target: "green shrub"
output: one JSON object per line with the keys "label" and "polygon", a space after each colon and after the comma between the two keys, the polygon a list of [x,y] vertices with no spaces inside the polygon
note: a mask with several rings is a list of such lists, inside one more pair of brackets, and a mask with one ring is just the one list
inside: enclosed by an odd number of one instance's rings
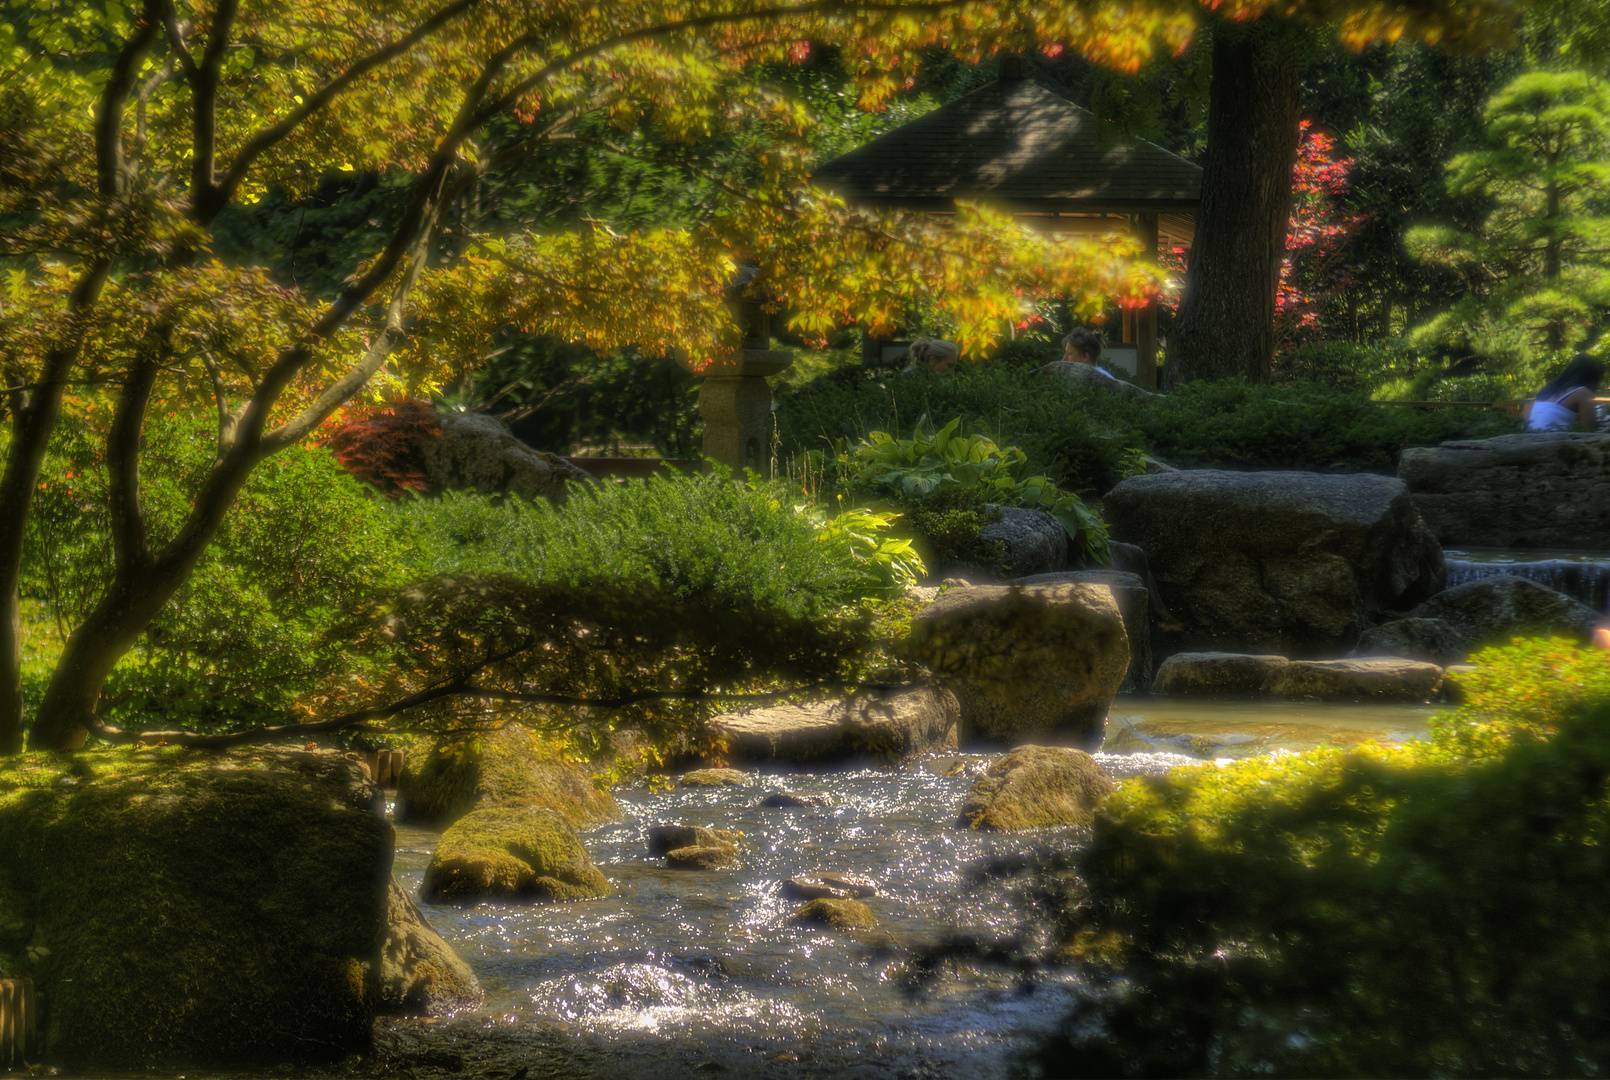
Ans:
{"label": "green shrub", "polygon": [[897,588],[915,572],[909,546],[883,534],[891,519],[860,516],[836,528],[804,506],[780,483],[737,484],[720,472],[707,475],[662,477],[575,491],[563,506],[494,500],[460,493],[398,505],[397,512],[428,551],[427,566],[433,573],[510,574],[530,582],[554,582],[580,586],[652,587],[672,596],[764,607],[802,617],[823,614]]}
{"label": "green shrub", "polygon": [[[1001,448],[984,436],[959,434],[961,420],[957,417],[935,432],[929,424],[919,423],[912,439],[901,439],[874,430],[868,439],[840,453],[838,460],[845,486],[853,493],[891,499],[897,504],[921,506],[925,521],[939,526],[934,513],[981,515],[985,506],[998,505],[1039,509],[1052,515],[1065,528],[1074,556],[1088,562],[1110,565],[1105,525],[1076,495],[1060,490],[1047,476],[1018,477],[1028,458],[1018,447]],[[949,521],[943,525],[946,535],[953,530]]]}
{"label": "green shrub", "polygon": [[1431,740],[1393,748],[1373,746],[1175,771],[1163,777],[1128,781],[1107,801],[1078,868],[1087,889],[1082,905],[1066,912],[1060,938],[1102,970],[1121,977],[1041,1058],[1054,1075],[1305,1075],[1595,1075],[1610,1067],[1610,906],[1610,666],[1604,656],[1555,641],[1525,642],[1480,654],[1468,705],[1439,722]]}
{"label": "green shrub", "polygon": [[[373,496],[324,449],[299,446],[269,458],[255,470],[192,576],[155,619],[107,682],[107,717],[114,724],[159,715],[164,723],[204,729],[241,725],[280,716],[295,699],[327,676],[358,663],[342,643],[327,636],[344,611],[401,584],[408,574],[413,552]],[[27,527],[23,592],[54,627],[58,644],[87,614],[110,578],[112,559],[100,441],[81,425],[59,426]],[[216,420],[172,417],[149,422],[142,454],[143,504],[154,550],[172,536],[189,510],[192,494],[212,461]]]}
{"label": "green shrub", "polygon": [[1035,375],[1033,368],[985,364],[940,376],[925,372],[903,377],[884,371],[848,368],[816,381],[781,402],[776,413],[780,456],[797,460],[808,450],[828,451],[841,440],[860,440],[876,429],[909,438],[923,416],[960,416],[968,428],[1025,452],[1025,471],[1045,474],[1061,488],[1083,495],[1104,493],[1131,471],[1135,453],[1144,452],[1180,466],[1389,472],[1403,446],[1433,445],[1445,440],[1488,437],[1515,431],[1514,422],[1501,413],[1472,410],[1424,411],[1373,404],[1361,394],[1311,384],[1271,387],[1249,385],[1240,380],[1188,383],[1163,396],[1139,400],[1121,398],[1096,388],[1063,387]]}

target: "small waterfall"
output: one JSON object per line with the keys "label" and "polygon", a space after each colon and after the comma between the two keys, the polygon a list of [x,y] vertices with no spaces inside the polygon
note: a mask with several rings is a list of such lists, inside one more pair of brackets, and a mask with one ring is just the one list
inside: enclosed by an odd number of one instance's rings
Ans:
{"label": "small waterfall", "polygon": [[1610,554],[1571,555],[1557,553],[1515,551],[1471,552],[1451,551],[1446,553],[1447,587],[1495,576],[1507,575],[1524,577],[1570,596],[1602,613],[1610,612]]}

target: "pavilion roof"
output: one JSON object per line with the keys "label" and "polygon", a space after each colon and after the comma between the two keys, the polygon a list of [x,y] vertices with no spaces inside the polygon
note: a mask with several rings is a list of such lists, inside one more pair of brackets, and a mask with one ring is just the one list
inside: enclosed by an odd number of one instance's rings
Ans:
{"label": "pavilion roof", "polygon": [[855,202],[931,210],[947,209],[956,198],[985,198],[1007,202],[1024,212],[1152,212],[1194,210],[1199,202],[1202,168],[1147,141],[1116,137],[1111,125],[1069,100],[1026,79],[1003,79],[947,104],[815,169],[816,181]]}

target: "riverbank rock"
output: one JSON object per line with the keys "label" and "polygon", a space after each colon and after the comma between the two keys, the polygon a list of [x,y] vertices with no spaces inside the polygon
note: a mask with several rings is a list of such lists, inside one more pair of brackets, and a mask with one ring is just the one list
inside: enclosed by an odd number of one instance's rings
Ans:
{"label": "riverbank rock", "polygon": [[706,871],[736,867],[739,862],[738,850],[732,845],[698,845],[673,849],[665,853],[667,867],[675,869],[702,870]]}
{"label": "riverbank rock", "polygon": [[751,777],[742,771],[728,768],[710,768],[690,771],[681,775],[677,781],[677,787],[708,788],[718,788],[730,786],[743,786],[751,783]]}
{"label": "riverbank rock", "polygon": [[1104,374],[1096,369],[1095,365],[1066,361],[1053,361],[1036,370],[1036,374],[1054,381],[1065,388],[1093,388],[1123,397],[1138,399],[1153,398],[1159,396],[1139,386]]}
{"label": "riverbank rock", "polygon": [[781,895],[787,898],[804,900],[827,899],[857,899],[877,895],[876,883],[869,878],[857,875],[824,873],[785,879],[780,889]]}
{"label": "riverbank rock", "polygon": [[1154,581],[1179,630],[1160,636],[1160,652],[1213,650],[1270,653],[1301,658],[1333,656],[1347,651],[1384,611],[1405,609],[1437,592],[1444,582],[1442,548],[1421,520],[1402,481],[1371,475],[1191,470],[1123,480],[1102,502],[1115,536],[1145,548]]}
{"label": "riverbank rock", "polygon": [[1290,663],[1284,656],[1213,652],[1185,652],[1172,655],[1160,666],[1152,686],[1154,693],[1202,696],[1235,695],[1251,695],[1260,692],[1272,674]]}
{"label": "riverbank rock", "polygon": [[1116,786],[1094,759],[1084,751],[1060,747],[1020,746],[992,764],[969,788],[957,824],[979,831],[1007,831],[1089,824],[1097,806]]}
{"label": "riverbank rock", "polygon": [[387,927],[377,974],[377,988],[383,1012],[393,1015],[443,1015],[479,1005],[485,996],[471,969],[427,923],[417,906],[393,877],[387,892]]}
{"label": "riverbank rock", "polygon": [[1366,650],[1422,659],[1445,666],[1464,662],[1475,650],[1523,636],[1562,636],[1586,644],[1601,617],[1594,609],[1565,594],[1520,576],[1499,576],[1481,579],[1450,588],[1413,609],[1406,618],[1388,622],[1362,635],[1357,652],[1364,655]]}
{"label": "riverbank rock", "polygon": [[731,830],[713,829],[702,826],[674,825],[650,826],[646,835],[647,848],[651,855],[663,855],[675,849],[693,847],[715,847],[726,846],[736,849],[741,843],[741,834]]}
{"label": "riverbank rock", "polygon": [[983,542],[1000,545],[1000,557],[990,570],[1009,575],[1038,574],[1063,567],[1069,561],[1069,543],[1067,531],[1057,519],[1043,510],[1010,506],[990,506],[1000,516],[982,528],[979,535]]}
{"label": "riverbank rock", "polygon": [[426,926],[391,923],[392,830],[380,815],[379,793],[355,764],[337,755],[267,750],[213,754],[170,748],[140,748],[59,756],[23,755],[0,761],[0,977],[31,977],[43,996],[46,1053],[52,1061],[85,1072],[240,1066],[336,1057],[366,1050],[381,1001],[411,1011],[434,1003],[426,982],[444,990],[443,1005],[455,992],[473,998],[469,983],[417,978],[437,948],[452,953]]}
{"label": "riverbank rock", "polygon": [[1142,574],[1113,569],[1088,569],[1040,574],[1013,580],[1015,585],[1032,585],[1070,583],[1105,585],[1110,588],[1119,607],[1130,649],[1128,670],[1118,692],[1142,690],[1149,685],[1152,675],[1149,590],[1144,586]]}
{"label": "riverbank rock", "polygon": [[1351,747],[1383,739],[1381,730],[1340,727],[1333,724],[1249,720],[1243,717],[1200,720],[1157,718],[1144,720],[1114,716],[1105,750],[1112,753],[1173,753],[1206,760],[1265,757],[1279,750],[1304,752],[1322,746]]}
{"label": "riverbank rock", "polygon": [[780,705],[717,716],[710,726],[727,738],[727,756],[735,761],[802,764],[871,756],[893,761],[935,749],[956,747],[959,704],[950,690],[937,686],[920,686],[886,692],[871,691],[849,698],[795,705]]}
{"label": "riverbank rock", "polygon": [[472,490],[484,495],[515,494],[528,500],[545,499],[552,502],[563,502],[567,484],[593,485],[597,482],[588,474],[559,455],[533,449],[515,437],[501,420],[487,415],[442,412],[438,415],[443,429],[439,437],[420,440],[417,450],[430,491]]}
{"label": "riverbank rock", "polygon": [[1273,671],[1262,689],[1267,696],[1287,698],[1314,698],[1336,701],[1430,701],[1439,694],[1443,670],[1436,664],[1391,657],[1372,657],[1323,661],[1294,661]]}
{"label": "riverbank rock", "polygon": [[570,825],[560,814],[545,808],[497,807],[472,811],[444,831],[424,876],[420,894],[427,903],[468,902],[483,899],[510,899],[561,902],[599,898],[611,894],[609,882],[592,862]]}
{"label": "riverbank rock", "polygon": [[1100,745],[1107,708],[1124,679],[1129,664],[1129,642],[1113,591],[1103,584],[1059,584],[1018,587],[984,586],[949,591],[914,617],[906,645],[907,653],[930,669],[955,693],[960,706],[960,736],[965,741],[1013,741],[1029,736],[1065,739],[1084,745]]}
{"label": "riverbank rock", "polygon": [[620,820],[622,814],[614,798],[581,769],[559,759],[546,749],[537,735],[515,724],[482,736],[443,740],[425,754],[409,754],[399,781],[396,811],[398,821],[443,828],[473,810],[495,807],[548,808],[562,815],[574,829]]}
{"label": "riverbank rock", "polygon": [[1610,433],[1538,432],[1500,436],[1492,439],[1446,442],[1436,447],[1406,448],[1399,457],[1398,476],[1406,485],[1424,520],[1444,545],[1581,549],[1600,549],[1610,544]]}
{"label": "riverbank rock", "polygon": [[877,926],[876,917],[871,908],[861,901],[853,899],[818,898],[810,901],[795,912],[790,921],[797,925],[816,927],[840,931],[871,929]]}

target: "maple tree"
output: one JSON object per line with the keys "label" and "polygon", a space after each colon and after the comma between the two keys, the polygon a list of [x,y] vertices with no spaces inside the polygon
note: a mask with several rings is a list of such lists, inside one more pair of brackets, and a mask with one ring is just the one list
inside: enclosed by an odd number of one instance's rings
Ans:
{"label": "maple tree", "polygon": [[1348,192],[1353,158],[1337,156],[1334,137],[1313,128],[1310,121],[1304,119],[1299,126],[1299,145],[1292,177],[1293,200],[1286,231],[1285,251],[1275,297],[1277,351],[1318,336],[1322,310],[1328,300],[1350,286],[1355,271],[1345,258],[1347,242],[1368,219],[1366,215],[1348,213],[1340,203]]}
{"label": "maple tree", "polygon": [[[812,118],[796,99],[740,76],[751,65],[797,62],[815,41],[841,48],[868,108],[907,84],[924,48],[945,45],[963,60],[1054,44],[1126,70],[1187,43],[1202,10],[1186,0],[1127,5],[1051,0],[1005,6],[980,0],[762,2],[758,0],[435,0],[298,0],[271,6],[228,0],[152,0],[96,7],[59,0],[9,0],[0,17],[0,256],[10,268],[0,286],[0,361],[9,427],[0,492],[0,750],[17,750],[21,733],[19,576],[27,518],[51,434],[73,389],[106,407],[102,430],[113,573],[104,594],[70,635],[33,718],[32,745],[72,750],[95,729],[98,698],[111,670],[191,573],[256,465],[308,437],[346,400],[377,387],[421,392],[477,363],[491,334],[510,324],[604,349],[629,345],[701,367],[740,341],[723,295],[739,259],[759,265],[750,293],[788,306],[797,329],[816,334],[855,320],[882,328],[917,297],[953,314],[969,352],[986,345],[1037,296],[1065,296],[1082,312],[1114,298],[1134,304],[1157,288],[1157,270],[1131,261],[1133,242],[1068,243],[1019,228],[1006,213],[975,205],[944,221],[855,211],[806,184],[803,134]],[[744,184],[719,185],[725,201],[692,227],[613,230],[605,222],[477,236],[449,211],[490,168],[578,137],[580,118],[604,116],[621,132],[652,121],[674,146],[741,129],[770,133]],[[324,177],[340,173],[406,175],[409,194],[390,231],[331,301],[212,251],[224,214],[277,193],[305,197]],[[199,407],[217,413],[217,454],[175,531],[154,535],[142,503],[141,442],[151,411]],[[1496,0],[1457,5],[1315,0],[1281,8],[1338,25],[1349,40],[1445,34],[1503,4]],[[1266,0],[1217,3],[1224,18],[1250,20],[1271,9]],[[491,139],[492,122],[512,121],[512,137]]]}

